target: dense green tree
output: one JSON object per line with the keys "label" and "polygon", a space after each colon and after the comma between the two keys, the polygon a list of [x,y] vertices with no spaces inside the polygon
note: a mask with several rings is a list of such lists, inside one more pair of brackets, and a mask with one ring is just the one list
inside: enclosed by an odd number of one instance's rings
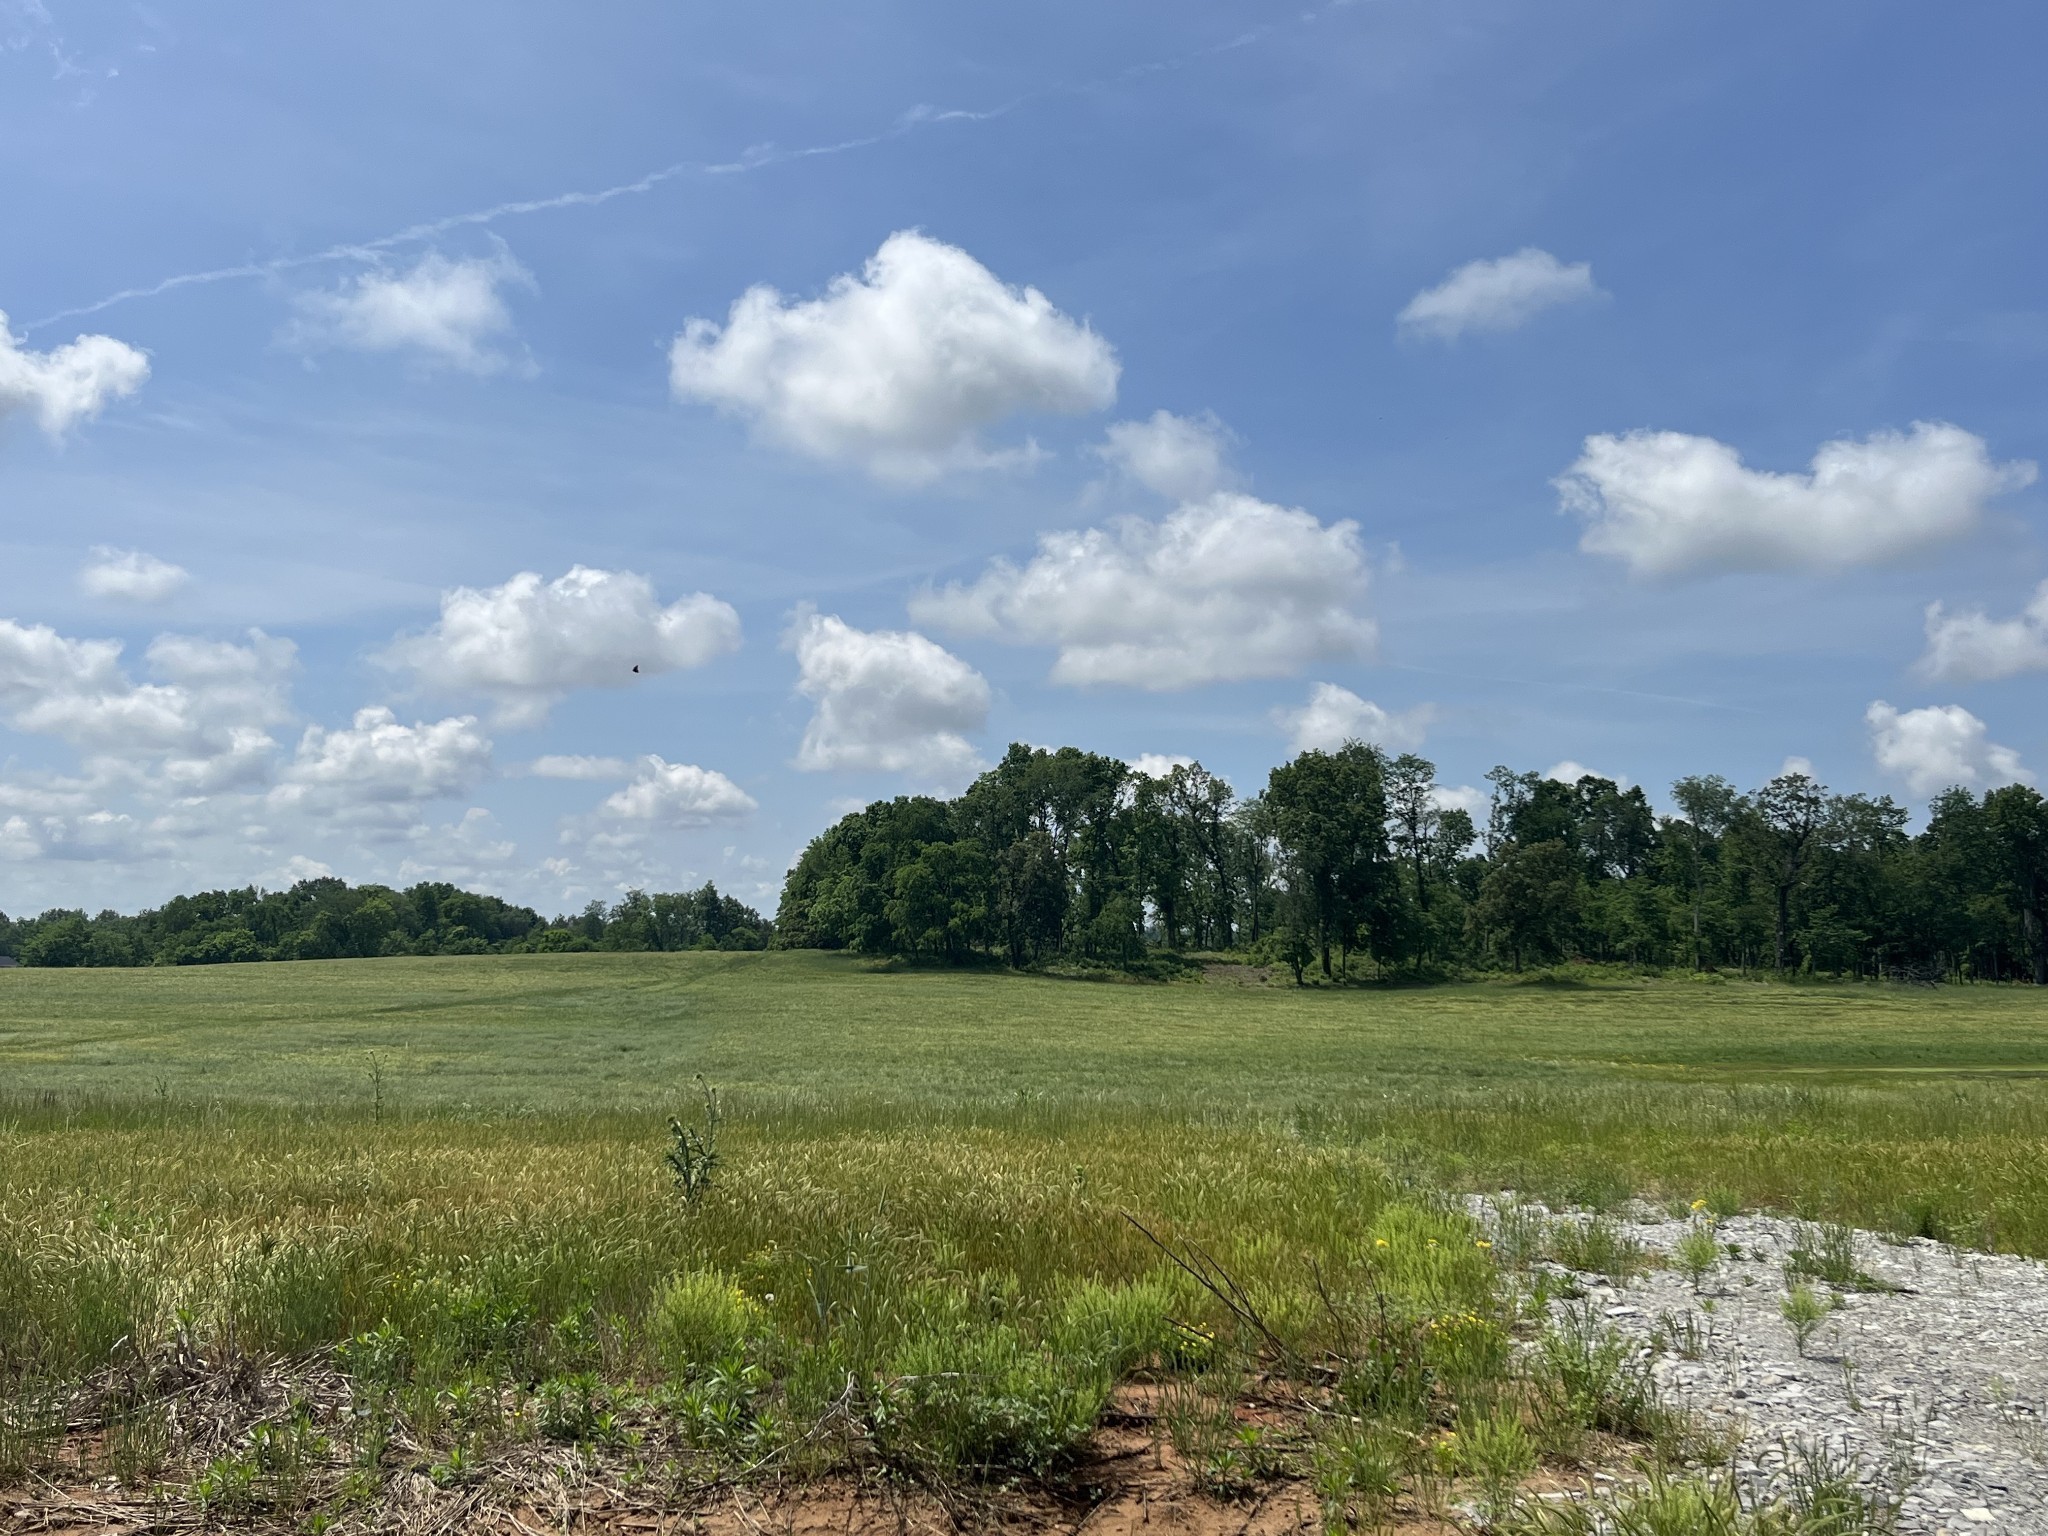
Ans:
{"label": "dense green tree", "polygon": [[1707,894],[1716,868],[1721,844],[1735,816],[1740,798],[1733,785],[1717,775],[1683,777],[1672,785],[1672,798],[1680,814],[1665,824],[1663,845],[1677,852],[1676,871],[1686,895],[1691,964],[1696,969],[1702,965],[1705,953]]}
{"label": "dense green tree", "polygon": [[1781,974],[1786,969],[1791,937],[1791,898],[1803,882],[1829,818],[1828,791],[1805,772],[1783,773],[1762,787],[1742,809],[1737,824],[1767,877],[1774,897],[1774,966]]}
{"label": "dense green tree", "polygon": [[1284,880],[1299,899],[1298,920],[1311,924],[1324,977],[1333,976],[1332,947],[1348,951],[1363,939],[1369,947],[1370,932],[1392,898],[1392,862],[1387,833],[1386,759],[1377,749],[1354,740],[1332,753],[1313,749],[1272,770],[1265,795]]}
{"label": "dense green tree", "polygon": [[1521,971],[1526,959],[1553,960],[1564,958],[1570,949],[1579,919],[1585,884],[1584,868],[1573,850],[1561,839],[1553,838],[1529,844],[1509,842],[1486,876],[1474,910],[1479,928],[1508,951],[1514,970]]}
{"label": "dense green tree", "polygon": [[2048,801],[2028,786],[2014,785],[1987,793],[1982,809],[2002,884],[2020,918],[2021,938],[2035,985],[2048,985]]}

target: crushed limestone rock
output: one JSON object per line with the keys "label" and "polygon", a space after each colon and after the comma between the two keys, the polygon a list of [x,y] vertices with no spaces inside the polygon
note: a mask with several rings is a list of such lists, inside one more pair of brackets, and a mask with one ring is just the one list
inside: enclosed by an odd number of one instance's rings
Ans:
{"label": "crushed limestone rock", "polygon": [[[1588,1307],[1618,1332],[1654,1351],[1652,1369],[1668,1401],[1724,1422],[1741,1436],[1734,1471],[1751,1488],[1768,1487],[1783,1474],[1787,1457],[1819,1452],[1839,1463],[1853,1458],[1868,1481],[1907,1485],[1898,1521],[1902,1536],[2048,1536],[2048,1262],[1959,1249],[1923,1238],[1898,1240],[1867,1232],[1836,1232],[1852,1246],[1857,1279],[1841,1285],[1805,1276],[1816,1297],[1833,1306],[1801,1352],[1780,1307],[1788,1291],[1787,1263],[1798,1249],[1815,1250],[1823,1234],[1810,1224],[1760,1215],[1679,1218],[1640,1204],[1612,1223],[1619,1236],[1639,1242],[1655,1266],[1625,1282],[1544,1263],[1561,1281],[1567,1273],[1584,1296],[1552,1305]],[[1697,1291],[1676,1257],[1679,1243],[1695,1225],[1710,1228],[1722,1251]],[[1474,1203],[1481,1220],[1500,1226],[1503,1211],[1548,1217],[1542,1208],[1491,1199]],[[1584,1223],[1601,1218],[1568,1212],[1554,1219]]]}

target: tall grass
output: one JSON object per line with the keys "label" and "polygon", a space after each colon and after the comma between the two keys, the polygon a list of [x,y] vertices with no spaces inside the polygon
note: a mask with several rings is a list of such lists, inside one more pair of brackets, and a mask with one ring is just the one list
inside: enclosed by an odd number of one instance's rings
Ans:
{"label": "tall grass", "polygon": [[[1540,1294],[1513,1279],[1435,1175],[1503,1156],[1570,1176],[1586,1134],[1616,1136],[1641,1105],[1525,1096],[1490,1121],[1468,1100],[1334,1112],[1095,1107],[1048,1099],[940,1106],[741,1095],[726,1105],[712,1185],[685,1200],[663,1160],[666,1120],[651,1114],[555,1115],[321,1111],[58,1097],[0,1107],[0,1481],[59,1461],[65,1421],[98,1411],[98,1451],[73,1450],[77,1472],[169,1487],[209,1518],[302,1522],[318,1507],[503,1476],[508,1446],[559,1447],[679,1498],[699,1475],[862,1466],[925,1480],[1055,1476],[1092,1432],[1118,1383],[1134,1375],[1164,1381],[1163,1430],[1202,1487],[1230,1496],[1295,1467],[1336,1524],[1380,1517],[1396,1495],[1435,1509],[1457,1488],[1502,1511],[1536,1457],[1582,1458],[1597,1437],[1622,1433],[1671,1465],[1692,1456],[1693,1435],[1590,1323],[1517,1355],[1541,1327]],[[245,1407],[200,1437],[162,1404],[212,1378]],[[1313,1405],[1308,1427],[1281,1431],[1242,1420],[1232,1405],[1254,1390]],[[1722,1102],[1723,1132],[1828,1099],[1766,1096]],[[1440,1148],[1426,1141],[1430,1114],[1461,1129]],[[1784,1177],[1811,1176],[1815,1166],[1781,1158]]]}
{"label": "tall grass", "polygon": [[149,1347],[185,1328],[251,1352],[301,1353],[390,1323],[402,1332],[450,1325],[488,1339],[543,1337],[569,1316],[589,1316],[637,1337],[656,1292],[676,1274],[715,1270],[764,1300],[783,1334],[820,1337],[853,1328],[887,1348],[918,1319],[876,1316],[929,1279],[959,1279],[1037,1329],[1077,1283],[1142,1281],[1167,1263],[1124,1214],[1202,1245],[1251,1287],[1283,1299],[1305,1284],[1307,1258],[1343,1272],[1369,1254],[1375,1224],[1400,1190],[1371,1152],[1242,1130],[1196,1130],[1180,1119],[1127,1117],[1063,1134],[989,1124],[910,1129],[886,1112],[865,1126],[847,1109],[732,1116],[715,1196],[691,1206],[677,1200],[659,1160],[660,1135],[639,1117],[422,1117],[398,1120],[238,1111],[171,1112],[103,1105],[67,1113],[46,1105],[8,1114],[0,1131],[0,1358],[14,1373],[74,1373],[102,1363],[118,1341]]}

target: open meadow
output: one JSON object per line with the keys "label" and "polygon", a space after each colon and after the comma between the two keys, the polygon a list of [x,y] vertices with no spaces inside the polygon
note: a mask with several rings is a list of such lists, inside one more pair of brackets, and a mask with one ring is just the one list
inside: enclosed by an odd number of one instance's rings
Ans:
{"label": "open meadow", "polygon": [[[2037,1256],[2048,1254],[2048,998],[2033,989],[1790,986],[1688,979],[1307,990],[1212,979],[1165,986],[878,968],[820,953],[523,956],[0,974],[0,1480],[36,1479],[97,1512],[151,1504],[167,1522],[250,1521],[294,1529],[399,1529],[457,1515],[513,1522],[575,1496],[591,1519],[687,1507],[716,1490],[823,1486],[1008,1489],[1011,1498],[1247,1501],[1262,1521],[1434,1520],[1461,1506],[1509,1515],[1516,1485],[1639,1453],[1675,1470],[1713,1457],[1702,1430],[1658,1405],[1597,1329],[1550,1326],[1564,1280],[1538,1260],[1625,1271],[1640,1259],[1544,1222],[1496,1245],[1450,1195],[1504,1189],[1594,1208],[1637,1196],[1724,1212],[1755,1208]],[[1103,1481],[1102,1435],[1148,1436],[1159,1487]]]}

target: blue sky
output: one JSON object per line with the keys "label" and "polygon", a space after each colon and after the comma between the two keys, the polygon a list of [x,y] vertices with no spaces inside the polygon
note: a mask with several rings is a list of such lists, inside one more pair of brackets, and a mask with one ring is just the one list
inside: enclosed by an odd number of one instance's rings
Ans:
{"label": "blue sky", "polygon": [[1248,792],[1294,747],[1359,734],[1432,757],[1451,793],[1492,767],[1581,764],[1652,788],[1694,771],[1755,785],[1798,756],[1832,786],[1901,795],[2029,779],[2048,762],[2042,482],[2048,439],[2048,97],[2037,81],[2048,25],[2033,6],[1447,3],[696,7],[102,5],[0,0],[0,117],[10,229],[0,269],[0,907],[138,905],[181,890],[331,871],[355,879],[452,878],[548,908],[707,878],[766,902],[794,851],[852,802],[959,784],[1011,740],[1200,760]]}

